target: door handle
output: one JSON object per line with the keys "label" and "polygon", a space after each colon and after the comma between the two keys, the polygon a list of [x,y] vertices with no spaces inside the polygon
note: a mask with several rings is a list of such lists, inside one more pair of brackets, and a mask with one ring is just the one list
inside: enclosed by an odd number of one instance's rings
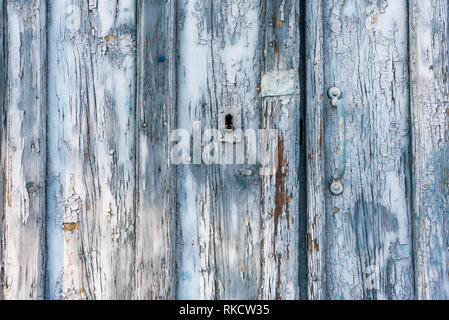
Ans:
{"label": "door handle", "polygon": [[330,186],[330,190],[333,195],[338,196],[343,193],[344,189],[342,182],[343,177],[345,173],[346,167],[346,157],[345,122],[345,116],[344,105],[340,99],[341,95],[341,91],[338,87],[333,87],[329,89],[328,95],[331,100],[331,106],[337,110],[338,118],[338,144],[337,148],[338,160],[338,166],[336,172],[333,176],[333,180]]}

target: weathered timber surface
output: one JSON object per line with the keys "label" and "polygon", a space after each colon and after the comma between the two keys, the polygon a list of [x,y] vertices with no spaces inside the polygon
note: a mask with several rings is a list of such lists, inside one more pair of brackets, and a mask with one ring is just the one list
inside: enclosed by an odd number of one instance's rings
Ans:
{"label": "weathered timber surface", "polygon": [[[191,165],[180,166],[178,171],[179,235],[178,271],[179,275],[178,298],[225,299],[254,299],[260,297],[261,283],[261,271],[260,183],[258,167],[254,165],[195,165],[202,160],[188,154],[185,161],[193,161]],[[259,128],[260,114],[260,98],[256,89],[260,81],[259,19],[260,9],[258,1],[231,1],[189,0],[179,1],[178,10],[179,65],[178,70],[178,127],[196,134],[202,129],[194,129],[193,122],[198,120],[206,136],[201,145],[192,147],[210,151],[211,130],[219,127],[219,109],[234,106],[241,108],[243,130]],[[225,148],[227,144],[219,143],[215,145],[217,159],[221,148]],[[184,149],[189,149],[190,141],[183,141]],[[230,148],[242,146],[238,143]]]}
{"label": "weathered timber surface", "polygon": [[6,75],[7,71],[7,48],[6,41],[7,23],[6,18],[7,14],[6,5],[6,0],[2,0],[0,3],[0,299],[3,299],[4,266],[2,251],[3,251],[3,219],[5,207],[6,191],[5,169],[6,167],[6,147],[7,143],[6,134],[6,109],[7,79]]}
{"label": "weathered timber surface", "polygon": [[325,236],[326,210],[325,195],[328,191],[324,174],[324,110],[325,106],[324,67],[323,0],[307,1],[305,16],[307,26],[305,35],[306,47],[306,86],[305,90],[306,98],[306,133],[305,131],[307,154],[307,248],[308,267],[307,276],[308,281],[307,290],[307,298],[311,300],[320,300],[326,298],[326,290]]}
{"label": "weathered timber surface", "polygon": [[262,113],[262,129],[278,129],[278,136],[273,138],[270,135],[266,141],[266,154],[267,160],[261,163],[274,163],[274,170],[271,174],[262,176],[262,207],[261,211],[262,227],[262,282],[261,299],[300,299],[299,272],[299,263],[300,237],[299,226],[300,221],[299,212],[299,198],[301,181],[305,182],[305,177],[299,175],[299,150],[302,146],[299,133],[300,115],[299,75],[300,51],[300,1],[285,1],[267,0],[262,2],[263,49],[262,72],[279,74],[292,73],[298,79],[294,86],[296,90],[287,95],[271,97],[263,97],[261,109]]}
{"label": "weathered timber surface", "polygon": [[410,189],[409,110],[408,53],[407,37],[408,33],[407,2],[394,0],[378,1],[356,1],[326,0],[323,7],[324,31],[324,58],[325,90],[333,86],[341,88],[346,117],[347,168],[343,181],[345,189],[343,196],[333,196],[328,188],[337,165],[337,139],[338,133],[337,114],[326,97],[323,101],[324,115],[325,164],[326,234],[325,256],[326,266],[326,299],[414,299],[414,280]]}
{"label": "weathered timber surface", "polygon": [[[312,0],[221,0],[0,0],[0,299],[356,299],[449,299],[449,53],[449,3],[445,0]],[[333,196],[328,188],[337,165],[338,128],[337,115],[326,93],[331,86],[340,87],[346,115],[347,169],[344,179],[344,195]],[[219,140],[217,128],[227,127],[229,114],[235,129],[252,130],[233,143]],[[182,164],[177,166],[170,162],[179,150]]]}
{"label": "weathered timber surface", "polygon": [[411,95],[413,138],[413,203],[415,251],[416,292],[419,299],[449,299],[449,93],[448,72],[449,58],[448,50],[449,40],[449,6],[448,1],[440,0],[430,1],[410,1],[410,48],[411,70]]}
{"label": "weathered timber surface", "polygon": [[4,200],[3,225],[1,230],[3,262],[2,278],[3,299],[34,299],[43,298],[45,278],[45,205],[46,135],[46,120],[45,116],[46,104],[46,10],[45,1],[33,0],[35,1],[9,1],[1,7],[7,14],[7,29],[2,46],[7,46],[7,76],[6,119],[1,122],[5,124],[6,136],[3,140],[7,144],[1,148],[3,164],[5,189]]}
{"label": "weathered timber surface", "polygon": [[135,225],[135,119],[136,29],[136,0],[114,1],[59,0],[52,2],[49,12],[50,23],[49,30],[49,124],[48,146],[49,150],[48,232],[49,263],[48,268],[48,298],[79,299],[128,299],[134,297]]}
{"label": "weathered timber surface", "polygon": [[136,264],[136,299],[175,299],[176,290],[175,245],[176,237],[176,219],[174,214],[176,207],[176,168],[170,165],[169,158],[170,145],[168,133],[176,127],[176,64],[177,60],[176,39],[176,1],[138,0],[138,29],[137,112],[137,137],[138,141],[137,170]]}

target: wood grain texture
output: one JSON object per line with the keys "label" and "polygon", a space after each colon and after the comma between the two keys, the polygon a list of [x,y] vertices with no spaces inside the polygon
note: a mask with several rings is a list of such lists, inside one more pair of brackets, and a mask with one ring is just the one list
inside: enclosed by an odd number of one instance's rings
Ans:
{"label": "wood grain texture", "polygon": [[7,144],[6,133],[6,110],[7,82],[7,48],[6,41],[7,23],[6,19],[7,15],[6,4],[6,0],[0,1],[0,300],[3,300],[4,267],[4,263],[2,251],[3,251],[3,247],[1,244],[3,241],[3,221],[6,199],[6,179],[5,174],[6,170],[6,148]]}
{"label": "wood grain texture", "polygon": [[307,174],[307,219],[308,223],[307,232],[308,272],[307,298],[311,300],[321,300],[326,298],[326,266],[325,262],[326,218],[326,212],[325,193],[328,192],[324,175],[324,161],[325,157],[324,144],[324,108],[325,102],[324,73],[324,59],[323,0],[307,1],[305,16],[306,14],[306,36],[306,122]]}
{"label": "wood grain texture", "polygon": [[[0,0],[0,300],[9,299],[334,299],[449,299],[449,4],[447,0],[219,0]],[[332,85],[341,88],[346,117],[347,169],[343,181],[345,190],[342,196],[333,196],[328,189],[337,165],[337,114],[326,93]],[[225,115],[236,110],[242,115],[232,117],[233,126],[247,132],[235,143],[220,142],[217,129],[227,125]],[[175,146],[180,147],[181,165],[169,162]]]}
{"label": "wood grain texture", "polygon": [[[305,177],[299,177],[299,151],[301,147],[299,139],[300,107],[300,96],[295,93],[290,95],[271,97],[264,97],[262,101],[262,128],[278,130],[278,137],[267,139],[267,157],[271,158],[262,163],[275,163],[275,172],[271,175],[263,175],[262,180],[262,271],[263,288],[261,295],[261,299],[300,299],[299,274],[299,252],[300,248],[299,231],[299,192],[301,181],[305,182]],[[294,72],[299,80],[300,48],[300,1],[275,1],[267,0],[262,3],[263,46],[264,52],[262,63],[262,72],[266,73],[273,72],[279,73]]]}
{"label": "wood grain texture", "polygon": [[407,35],[408,25],[406,1],[389,0],[379,1],[357,1],[327,0],[323,7],[325,50],[325,90],[333,86],[339,87],[343,94],[341,99],[345,106],[346,118],[347,168],[343,181],[345,189],[343,196],[333,196],[328,188],[337,165],[337,115],[329,100],[324,100],[326,199],[326,290],[328,299],[414,299],[413,249],[412,240],[410,195],[409,128],[410,115],[409,106],[408,53]]}
{"label": "wood grain texture", "polygon": [[176,220],[175,216],[176,202],[176,168],[170,165],[169,156],[170,146],[169,137],[176,124],[176,65],[177,59],[176,36],[176,1],[140,0],[138,4],[138,24],[137,117],[138,154],[137,159],[137,193],[136,248],[136,299],[174,299],[176,292],[175,246],[176,240]]}
{"label": "wood grain texture", "polygon": [[134,296],[135,226],[135,138],[136,6],[135,0],[116,1],[78,0],[53,1],[49,13],[51,24],[49,28],[49,115],[49,192],[48,196],[49,234],[49,298],[76,299],[128,299]]}
{"label": "wood grain texture", "polygon": [[[261,281],[260,242],[261,238],[260,221],[260,182],[257,166],[252,164],[238,165],[199,165],[201,159],[188,155],[185,160],[194,164],[178,166],[179,235],[178,268],[179,277],[178,298],[191,299],[254,299],[260,296]],[[226,0],[222,1],[200,0],[179,1],[178,10],[179,43],[178,94],[178,127],[193,133],[202,131],[194,128],[194,121],[200,122],[203,133],[210,134],[210,129],[218,129],[219,109],[236,105],[242,109],[242,130],[259,128],[260,99],[256,89],[260,80],[259,20],[260,14],[259,1]],[[206,136],[199,147],[209,151],[210,141]],[[216,156],[226,147],[218,142],[215,146]],[[190,141],[183,141],[184,148],[190,150]]]}
{"label": "wood grain texture", "polygon": [[415,254],[416,288],[418,299],[449,299],[449,142],[449,93],[448,74],[449,56],[448,52],[449,32],[449,5],[447,1],[439,0],[430,1],[410,1],[410,41],[411,73],[411,97],[413,132],[413,206],[415,233]]}
{"label": "wood grain texture", "polygon": [[3,299],[36,299],[43,298],[45,277],[45,203],[46,139],[46,45],[46,1],[34,0],[32,1],[7,1],[7,31],[3,46],[6,44],[8,51],[6,118],[6,145],[4,150],[6,158],[5,176],[6,192],[4,206],[2,234],[1,241],[3,256]]}

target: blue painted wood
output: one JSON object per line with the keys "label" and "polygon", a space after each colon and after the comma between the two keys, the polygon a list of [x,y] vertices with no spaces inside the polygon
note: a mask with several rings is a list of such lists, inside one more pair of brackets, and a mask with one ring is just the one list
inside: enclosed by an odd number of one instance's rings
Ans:
{"label": "blue painted wood", "polygon": [[[449,6],[446,0],[368,0],[289,0],[182,0],[129,0],[117,1],[95,0],[0,0],[0,299],[118,299],[257,299],[449,299],[449,43]],[[278,161],[274,175],[260,175],[259,164],[199,165],[200,159],[185,157],[178,168],[169,163],[171,129],[182,128],[191,133],[225,127],[226,112],[233,113],[241,129],[277,128],[279,136],[263,142],[261,150],[276,150],[276,156],[265,153],[261,162]],[[346,124],[347,162],[342,196],[331,195],[329,186],[338,163],[338,115],[326,93],[332,85],[341,88]],[[192,145],[192,150],[206,149],[208,141]]]}
{"label": "blue painted wood", "polygon": [[261,106],[262,122],[261,127],[265,129],[276,129],[278,136],[273,139],[268,139],[262,148],[269,150],[263,163],[274,163],[274,171],[269,175],[262,175],[262,195],[261,208],[263,240],[262,245],[262,266],[263,288],[261,298],[266,299],[299,299],[305,297],[305,288],[301,288],[301,284],[305,285],[305,279],[301,277],[300,271],[301,267],[306,265],[305,248],[305,232],[301,232],[302,217],[301,213],[305,204],[302,200],[305,172],[302,168],[304,143],[300,139],[302,110],[301,97],[299,93],[302,86],[301,64],[303,63],[301,52],[302,39],[301,28],[302,15],[300,1],[276,1],[268,0],[262,2],[262,36],[263,54],[261,65],[263,74],[277,73],[283,75],[294,74],[297,81],[293,86],[296,90],[287,94],[263,97]]}
{"label": "blue painted wood", "polygon": [[136,113],[137,155],[136,169],[137,173],[136,203],[135,282],[135,299],[174,299],[176,294],[175,248],[176,236],[176,168],[170,165],[169,159],[170,143],[170,131],[176,128],[176,87],[177,53],[176,32],[176,0],[139,0],[137,13],[138,17],[137,30],[138,37],[137,56],[137,109]]}
{"label": "blue painted wood", "polygon": [[418,299],[449,299],[449,97],[449,73],[448,69],[449,63],[448,47],[449,43],[449,3],[445,0],[432,0],[430,1],[410,1],[410,44],[411,78],[411,93],[413,148],[412,160],[413,166],[413,203],[414,225],[416,288]]}
{"label": "blue painted wood", "polygon": [[325,155],[324,144],[324,125],[323,121],[324,103],[326,97],[324,83],[324,47],[323,0],[307,1],[305,11],[307,28],[305,34],[305,55],[306,79],[305,88],[306,110],[305,125],[307,180],[307,281],[307,298],[311,300],[326,299],[326,276],[325,253],[325,230],[326,216],[325,193],[327,189],[324,173],[324,159]]}
{"label": "blue painted wood", "polygon": [[[411,219],[409,126],[410,122],[407,37],[408,33],[407,2],[395,0],[375,1],[358,1],[328,0],[323,2],[324,90],[334,86],[342,90],[341,102],[345,105],[347,155],[346,172],[342,181],[345,187],[342,196],[334,196],[328,189],[324,190],[326,218],[324,249],[325,259],[325,277],[326,299],[414,299],[414,275]],[[338,162],[337,152],[338,142],[338,119],[328,98],[322,102],[324,127],[323,141],[325,147],[324,174],[326,186],[330,183]]]}
{"label": "blue painted wood", "polygon": [[48,46],[49,50],[48,107],[48,154],[49,164],[47,170],[49,184],[47,203],[48,250],[48,298],[61,299],[130,299],[134,297],[136,205],[135,201],[136,179],[135,165],[136,160],[135,110],[136,104],[136,0],[109,1],[54,0],[49,9]]}
{"label": "blue painted wood", "polygon": [[6,12],[7,32],[3,36],[2,47],[6,45],[8,50],[6,60],[2,60],[1,65],[7,63],[7,72],[1,74],[3,82],[0,88],[7,88],[5,118],[1,121],[5,138],[1,137],[2,144],[1,155],[4,177],[3,214],[3,224],[0,230],[2,258],[2,275],[3,299],[38,299],[44,297],[46,252],[45,247],[45,210],[46,180],[46,56],[46,0],[11,0],[2,2],[2,20]]}
{"label": "blue painted wood", "polygon": [[[183,160],[189,164],[178,167],[179,238],[178,265],[179,282],[177,298],[188,299],[257,299],[263,291],[271,288],[262,289],[261,258],[261,205],[259,168],[254,164],[234,165],[206,164],[189,154]],[[222,1],[200,0],[178,1],[179,46],[178,87],[178,127],[191,133],[219,128],[220,110],[240,108],[241,112],[241,126],[243,130],[260,128],[260,97],[257,89],[260,83],[260,65],[261,53],[258,46],[260,33],[260,4],[258,0],[243,1],[227,0]],[[198,148],[209,146],[209,141],[205,138]],[[221,143],[216,149],[224,147],[229,144]],[[195,120],[202,126],[198,131]],[[190,145],[190,141],[183,142]]]}
{"label": "blue painted wood", "polygon": [[[6,192],[6,181],[5,172],[6,156],[5,158],[6,150],[6,96],[7,92],[6,87],[7,57],[6,34],[7,29],[6,26],[6,0],[2,0],[0,3],[0,235],[3,231],[3,224],[4,208]],[[4,246],[0,244],[0,283],[3,283],[4,279],[4,266],[2,250]],[[3,286],[0,286],[0,299],[3,299]]]}

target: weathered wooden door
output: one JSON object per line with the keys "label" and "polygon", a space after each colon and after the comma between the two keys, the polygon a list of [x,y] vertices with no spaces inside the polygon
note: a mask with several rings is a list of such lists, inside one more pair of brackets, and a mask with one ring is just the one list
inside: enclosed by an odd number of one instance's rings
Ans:
{"label": "weathered wooden door", "polygon": [[[448,144],[447,65],[448,6],[446,1],[356,1],[325,0],[308,3],[307,36],[307,99],[308,185],[309,299],[423,299],[448,298],[448,226],[446,221],[448,212],[447,157]],[[342,195],[334,195],[329,188],[342,162],[346,165]],[[345,134],[339,131],[341,111],[333,107],[327,91],[336,86],[341,92],[336,101],[345,112]],[[341,143],[342,138],[346,143],[346,150]]]}
{"label": "weathered wooden door", "polygon": [[446,0],[247,0],[125,0],[0,0],[0,299],[449,299],[449,99],[448,68],[449,6]]}

